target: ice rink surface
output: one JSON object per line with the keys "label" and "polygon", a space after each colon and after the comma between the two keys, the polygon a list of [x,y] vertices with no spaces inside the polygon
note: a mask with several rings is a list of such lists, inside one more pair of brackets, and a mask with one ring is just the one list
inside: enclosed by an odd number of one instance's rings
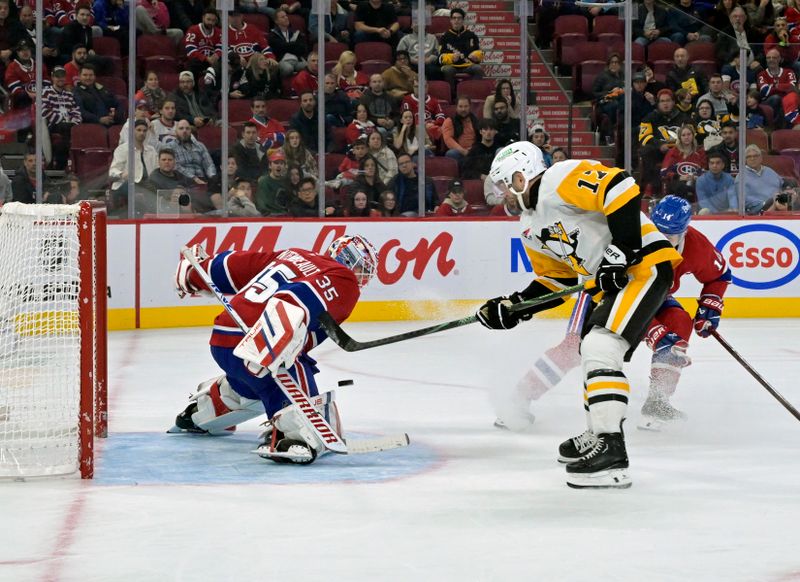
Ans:
{"label": "ice rink surface", "polygon": [[[278,466],[251,454],[259,427],[254,420],[234,437],[214,438],[163,434],[199,382],[218,374],[207,348],[208,328],[111,333],[110,338],[110,438],[99,444],[95,481],[73,478],[0,483],[0,581],[160,581],[481,581],[488,580],[759,581],[782,582],[800,579],[800,424],[712,339],[692,339],[693,365],[686,370],[673,403],[689,415],[689,421],[657,434],[634,429],[646,388],[650,353],[642,346],[626,369],[633,391],[626,429],[633,487],[629,490],[579,491],[566,487],[564,468],[556,462],[558,443],[585,430],[578,370],[535,403],[536,424],[531,434],[513,434],[494,429],[488,391],[516,383],[540,353],[563,337],[564,320],[535,320],[509,332],[492,332],[474,325],[386,347],[348,354],[328,341],[313,352],[323,372],[317,378],[322,389],[334,388],[339,379],[355,379],[355,385],[336,390],[345,430],[360,436],[408,432],[413,444],[406,449],[361,456],[325,456],[311,466]],[[782,394],[800,407],[798,322],[793,320],[724,320],[720,332]],[[424,322],[344,325],[356,340],[372,339],[425,326]]]}

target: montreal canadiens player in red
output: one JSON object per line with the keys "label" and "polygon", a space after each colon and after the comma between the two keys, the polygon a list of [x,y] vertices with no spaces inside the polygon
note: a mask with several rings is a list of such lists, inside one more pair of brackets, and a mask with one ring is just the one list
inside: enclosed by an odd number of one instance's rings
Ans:
{"label": "montreal canadiens player in red", "polygon": [[[675,267],[673,284],[669,294],[649,326],[645,339],[646,344],[653,350],[649,394],[641,410],[642,416],[637,427],[646,430],[659,430],[672,421],[685,420],[685,414],[673,407],[669,398],[675,393],[682,369],[691,363],[687,351],[692,329],[701,337],[706,338],[717,328],[723,308],[723,296],[731,280],[731,274],[724,259],[707,238],[691,226],[691,204],[685,200],[673,195],[663,197],[649,218],[681,254],[684,260]],[[517,431],[528,430],[535,419],[530,412],[530,403],[552,388],[572,369],[581,364],[578,349],[580,335],[588,310],[588,294],[581,293],[571,316],[566,337],[560,344],[546,351],[510,394],[496,394],[493,402],[497,415],[496,426]],[[690,273],[702,286],[694,318],[675,300],[674,295],[679,290],[681,277]]]}
{"label": "montreal canadiens player in red", "polygon": [[[210,341],[212,356],[226,374],[202,383],[190,398],[190,405],[176,417],[176,426],[168,432],[187,432],[217,435],[229,434],[236,425],[266,413],[270,427],[262,435],[264,441],[256,452],[263,457],[279,462],[311,463],[327,450],[321,439],[308,426],[297,406],[290,404],[267,366],[279,362],[308,396],[314,406],[338,435],[342,435],[338,412],[331,392],[320,395],[313,376],[319,371],[308,352],[327,337],[317,321],[318,315],[327,310],[338,323],[347,319],[359,299],[360,291],[375,274],[379,257],[373,246],[360,235],[346,235],[335,239],[323,255],[297,248],[269,253],[229,251],[209,257],[198,244],[191,249],[220,291],[229,296],[231,306],[249,328],[260,322],[278,339],[268,353],[247,343],[257,341],[246,337],[226,310],[216,317]],[[210,291],[186,258],[182,258],[176,273],[176,292],[181,297]],[[261,352],[264,358],[252,356]]]}

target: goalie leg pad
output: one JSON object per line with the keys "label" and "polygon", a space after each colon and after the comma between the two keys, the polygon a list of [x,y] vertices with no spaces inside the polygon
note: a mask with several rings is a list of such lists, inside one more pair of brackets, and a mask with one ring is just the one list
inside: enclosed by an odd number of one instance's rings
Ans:
{"label": "goalie leg pad", "polygon": [[[308,425],[305,418],[297,406],[291,405],[274,414],[272,421],[274,428],[282,433],[287,440],[303,442],[316,452],[315,457],[319,457],[328,450],[324,443]],[[335,400],[335,392],[331,391],[310,398],[312,405],[317,412],[322,415],[339,436],[341,436],[341,422]],[[275,446],[276,450],[281,450],[281,440]]]}
{"label": "goalie leg pad", "polygon": [[190,417],[197,427],[213,435],[227,434],[227,428],[257,417],[265,413],[264,404],[259,400],[249,399],[235,392],[225,376],[220,376],[200,384],[196,393],[190,398],[197,402],[197,411]]}

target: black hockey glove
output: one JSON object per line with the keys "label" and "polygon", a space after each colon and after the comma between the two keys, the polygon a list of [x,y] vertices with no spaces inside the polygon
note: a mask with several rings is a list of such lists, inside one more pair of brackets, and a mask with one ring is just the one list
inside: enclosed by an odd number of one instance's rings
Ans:
{"label": "black hockey glove", "polygon": [[596,273],[595,278],[597,287],[604,292],[612,292],[621,290],[627,285],[628,281],[627,269],[634,263],[634,253],[622,245],[611,243],[605,250],[602,261]]}
{"label": "black hockey glove", "polygon": [[509,296],[503,296],[495,298],[489,300],[480,307],[476,314],[478,320],[481,324],[490,329],[511,329],[523,321],[531,319],[533,314],[525,311],[513,313],[507,308],[525,300],[517,291]]}

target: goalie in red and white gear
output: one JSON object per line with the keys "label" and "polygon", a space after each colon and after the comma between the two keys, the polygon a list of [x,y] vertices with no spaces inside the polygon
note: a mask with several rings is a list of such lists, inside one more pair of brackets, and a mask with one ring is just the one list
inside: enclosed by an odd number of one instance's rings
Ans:
{"label": "goalie in red and white gear", "polygon": [[[176,419],[176,426],[168,432],[190,432],[217,435],[230,433],[236,425],[266,413],[271,427],[265,434],[266,441],[256,452],[275,461],[309,463],[327,450],[323,442],[309,428],[297,408],[290,404],[273,376],[280,371],[309,396],[312,404],[341,437],[341,426],[332,393],[319,394],[314,378],[319,369],[308,352],[328,337],[318,323],[318,315],[326,310],[339,323],[347,319],[359,299],[361,290],[376,273],[378,256],[373,246],[360,235],[346,235],[336,239],[322,255],[298,248],[272,252],[227,251],[210,257],[199,246],[191,249],[216,286],[226,296],[249,330],[247,334],[243,333],[226,310],[216,317],[210,341],[212,356],[226,374],[201,384],[188,406]],[[176,290],[181,297],[209,291],[202,279],[184,257],[178,266],[175,278]]]}

